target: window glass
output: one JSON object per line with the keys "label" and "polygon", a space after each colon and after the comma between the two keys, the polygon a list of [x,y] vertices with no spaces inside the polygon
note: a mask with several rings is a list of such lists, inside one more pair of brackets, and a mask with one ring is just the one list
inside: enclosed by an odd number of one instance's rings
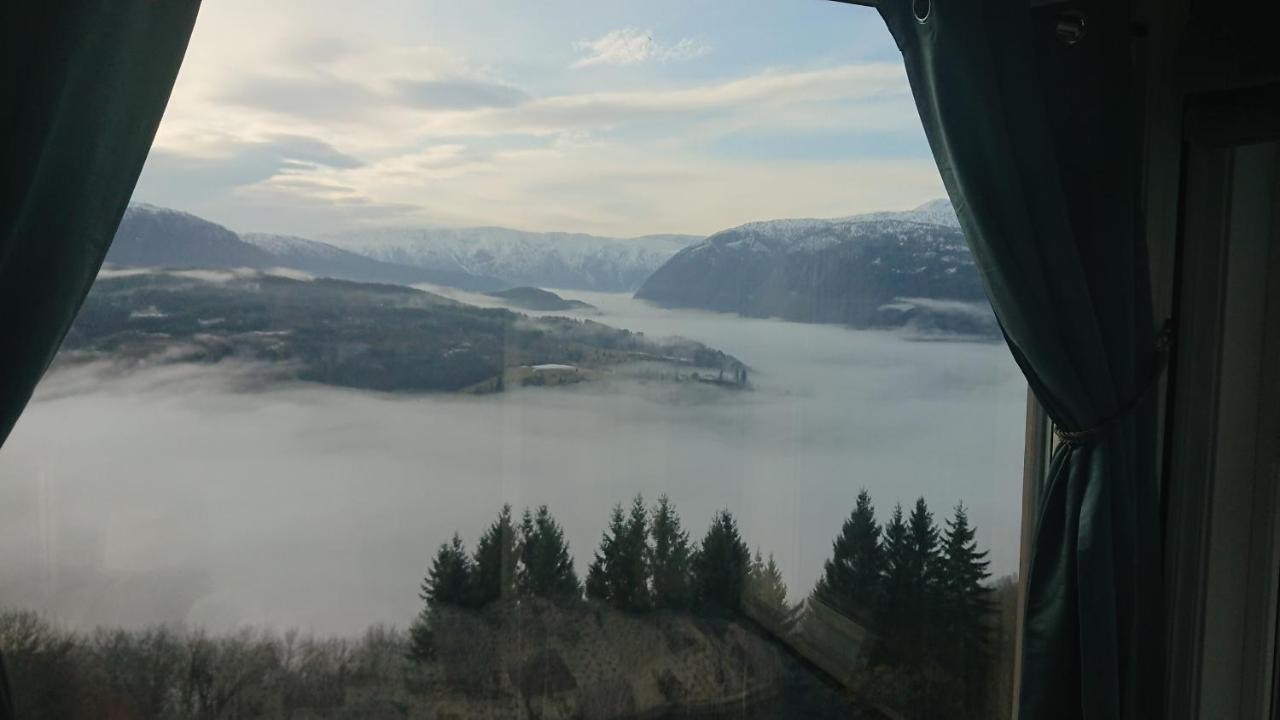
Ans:
{"label": "window glass", "polygon": [[56,361],[0,455],[0,641],[22,717],[614,717],[657,716],[997,718],[1009,717],[1026,385],[1004,346],[920,128],[899,55],[875,12],[831,3],[542,2],[219,2],[205,4],[156,143],[103,269]]}

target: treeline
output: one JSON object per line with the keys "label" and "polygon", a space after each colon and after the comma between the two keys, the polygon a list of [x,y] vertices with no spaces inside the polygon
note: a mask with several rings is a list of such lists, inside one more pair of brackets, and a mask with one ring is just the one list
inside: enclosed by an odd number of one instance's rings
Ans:
{"label": "treeline", "polygon": [[[375,627],[359,642],[247,631],[220,636],[179,628],[67,632],[30,613],[0,613],[0,639],[22,718],[108,717],[229,718],[460,716],[484,711],[505,718],[512,707],[541,707],[548,697],[577,708],[582,717],[609,717],[608,699],[648,697],[653,709],[674,713],[731,695],[749,676],[755,688],[774,687],[773,706],[756,697],[757,716],[846,717],[840,697],[885,708],[901,718],[1008,718],[1016,584],[1009,580],[990,586],[986,560],[962,504],[939,526],[922,498],[907,512],[896,506],[882,524],[865,490],[838,532],[821,577],[803,602],[792,603],[776,561],[750,550],[731,512],[719,510],[700,539],[690,538],[674,505],[665,495],[649,506],[642,498],[614,507],[581,579],[562,528],[545,505],[517,516],[505,505],[469,551],[459,534],[436,550],[421,588],[423,608],[406,633]],[[638,689],[652,682],[662,691],[658,701]],[[837,683],[812,681],[815,667]]]}
{"label": "treeline", "polygon": [[638,495],[627,510],[616,504],[584,581],[579,580],[564,532],[545,504],[534,512],[527,510],[517,523],[508,504],[482,533],[472,554],[457,533],[437,550],[420,592],[425,607],[410,627],[412,657],[424,660],[434,657],[434,636],[440,623],[450,623],[454,611],[480,610],[497,601],[533,597],[559,602],[596,601],[630,613],[652,610],[685,610],[730,617],[747,611],[775,631],[790,632],[796,620],[800,606],[788,606],[781,572],[772,557],[752,556],[730,512],[719,511],[699,544],[692,543],[672,502],[664,494],[651,509]]}
{"label": "treeline", "polygon": [[291,631],[282,634],[248,630],[222,635],[162,626],[133,630],[103,628],[83,634],[58,628],[31,611],[0,612],[0,639],[18,719],[39,720],[142,718],[161,720],[194,720],[266,718],[333,718],[354,719],[406,717],[437,717],[432,708],[409,683],[414,664],[405,658],[407,641],[402,631],[379,626],[371,627],[361,639],[318,638]]}
{"label": "treeline", "polygon": [[922,497],[907,515],[897,504],[884,525],[878,523],[870,495],[864,489],[833,543],[833,553],[812,593],[809,614],[811,635],[820,636],[830,627],[829,615],[846,620],[867,631],[860,651],[860,671],[854,676],[863,695],[891,705],[908,717],[988,718],[1011,699],[1003,691],[1007,685],[993,676],[996,639],[1003,640],[1005,629],[992,622],[996,609],[994,590],[989,584],[987,552],[979,550],[963,504],[959,504],[940,528]]}
{"label": "treeline", "polygon": [[[750,620],[802,652],[817,645],[848,641],[854,648],[817,648],[839,652],[846,667],[823,667],[867,696],[909,717],[979,718],[992,716],[991,709],[1005,700],[992,692],[994,605],[986,551],[980,551],[962,503],[940,527],[922,497],[908,514],[897,505],[883,527],[877,520],[871,496],[864,489],[833,543],[833,552],[807,602],[790,604],[781,571],[772,556],[752,555],[730,511],[717,511],[701,541],[692,543],[672,502],[664,495],[650,508],[638,495],[628,508],[616,504],[582,583],[562,529],[545,505],[515,521],[508,505],[484,531],[471,555],[457,534],[437,552],[422,586],[423,610],[410,629],[414,659],[434,658],[433,637],[438,624],[451,622],[457,610],[479,610],[496,601],[533,597],[560,602],[595,601],[629,613],[665,610]],[[845,626],[831,633],[833,623]]]}

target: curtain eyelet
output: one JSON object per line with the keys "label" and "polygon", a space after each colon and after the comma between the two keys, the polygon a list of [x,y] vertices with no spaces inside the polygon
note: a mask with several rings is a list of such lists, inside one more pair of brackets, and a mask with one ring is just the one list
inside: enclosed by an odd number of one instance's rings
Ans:
{"label": "curtain eyelet", "polygon": [[912,5],[913,13],[917,21],[922,24],[926,22],[930,17],[932,4],[931,0],[913,0]]}
{"label": "curtain eyelet", "polygon": [[1061,42],[1068,46],[1072,46],[1078,43],[1084,36],[1086,32],[1086,17],[1077,10],[1066,10],[1059,15],[1056,25],[1056,35]]}

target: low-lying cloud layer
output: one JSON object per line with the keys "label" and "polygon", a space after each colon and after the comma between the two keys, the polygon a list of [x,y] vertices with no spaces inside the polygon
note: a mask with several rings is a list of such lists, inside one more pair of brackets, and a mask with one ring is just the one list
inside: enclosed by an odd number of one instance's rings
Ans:
{"label": "low-lying cloud layer", "polygon": [[912,342],[891,334],[649,308],[619,296],[571,293],[603,309],[602,321],[651,333],[689,335],[734,353],[752,364],[755,392],[689,395],[667,384],[594,384],[565,389],[524,389],[486,397],[397,397],[303,385],[264,385],[251,366],[176,366],[108,379],[89,368],[49,376],[0,455],[0,605],[35,606],[73,624],[187,622],[222,628],[248,623],[353,633],[376,621],[405,625],[417,610],[417,588],[434,548],[457,530],[471,545],[503,501],[520,508],[547,503],[565,527],[582,573],[615,502],[668,492],[696,537],[717,508],[729,507],[739,518],[748,543],[776,555],[796,600],[809,590],[860,487],[870,490],[883,520],[894,504],[925,496],[939,521],[963,500],[998,573],[1016,568],[1024,384],[1003,345]]}

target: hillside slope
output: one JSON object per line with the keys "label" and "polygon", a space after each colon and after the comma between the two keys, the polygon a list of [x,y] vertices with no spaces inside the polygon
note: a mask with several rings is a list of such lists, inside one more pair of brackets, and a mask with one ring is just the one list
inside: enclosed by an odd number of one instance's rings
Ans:
{"label": "hillside slope", "polygon": [[562,232],[540,233],[493,227],[469,228],[386,228],[355,231],[326,236],[326,240],[336,245],[382,261],[445,272],[454,272],[503,279],[510,286],[530,286],[632,293],[654,271],[681,249],[699,238],[685,235],[654,235],[625,239]]}
{"label": "hillside slope", "polygon": [[476,276],[465,272],[420,268],[379,261],[328,244],[291,236],[252,234],[240,235],[223,226],[184,212],[142,204],[133,204],[126,211],[105,261],[115,267],[233,269],[289,268],[317,276],[363,282],[384,282],[404,284],[430,283],[477,291],[486,291],[509,287],[508,283],[495,278]]}
{"label": "hillside slope", "polygon": [[830,220],[816,219],[779,220],[751,223],[720,232],[679,252],[648,279],[635,296],[667,307],[687,307],[805,322],[836,323],[865,328],[911,326],[919,330],[991,335],[997,332],[976,267],[949,207],[934,202],[904,213],[883,213]]}
{"label": "hillside slope", "polygon": [[[408,287],[332,280],[298,280],[252,271],[109,271],[98,278],[61,349],[60,362],[103,360],[125,370],[176,362],[217,363],[230,358],[253,361],[271,377],[390,392],[502,391],[513,369],[552,366],[603,372],[626,364],[665,364],[717,372],[743,367],[736,359],[691,340],[649,340],[644,335],[590,321],[559,317],[533,318],[504,309],[476,307]],[[532,384],[552,384],[560,378],[515,373]]]}

